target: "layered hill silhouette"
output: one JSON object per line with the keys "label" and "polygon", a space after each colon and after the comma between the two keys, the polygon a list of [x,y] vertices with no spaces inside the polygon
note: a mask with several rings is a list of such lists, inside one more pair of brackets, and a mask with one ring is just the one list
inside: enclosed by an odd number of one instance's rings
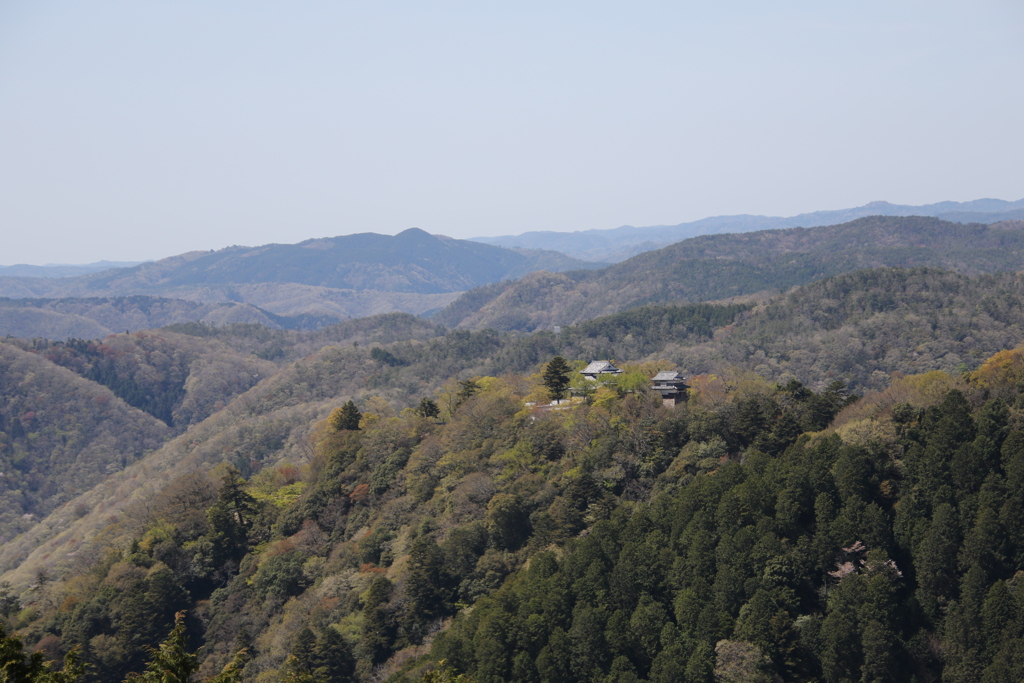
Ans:
{"label": "layered hill silhouette", "polygon": [[[309,240],[296,244],[274,244],[257,247],[233,247],[211,252],[193,252],[142,264],[71,277],[0,277],[0,295],[14,299],[40,299],[38,303],[7,304],[0,318],[0,333],[40,336],[96,336],[104,328],[115,330],[147,328],[189,319],[210,322],[253,322],[284,327],[320,326],[342,319],[396,311],[419,313],[443,307],[463,291],[503,279],[516,278],[536,270],[558,271],[589,267],[587,263],[553,252],[508,249],[434,235],[412,228],[394,236],[369,233]],[[108,301],[118,297],[133,297],[132,312],[137,324],[119,318],[112,310],[125,304]],[[166,299],[180,299],[207,304],[249,304],[249,307],[206,308],[170,303]],[[79,320],[56,320],[54,313],[74,314],[95,321],[96,327]],[[49,300],[61,298],[108,300],[55,304]],[[273,316],[307,316],[296,320],[280,320]],[[156,297],[146,304],[139,296]],[[46,313],[30,313],[32,307]]]}
{"label": "layered hill silhouette", "polygon": [[434,318],[442,324],[472,329],[488,328],[529,331],[562,326],[646,304],[719,300],[767,291],[781,291],[826,277],[865,268],[884,267],[936,267],[971,275],[1024,269],[1024,221],[1010,221],[989,225],[956,223],[928,217],[883,217],[875,216],[829,227],[799,228],[695,237],[599,270],[564,273],[535,273],[518,281],[494,284],[466,293]]}
{"label": "layered hill silhouette", "polygon": [[0,333],[18,337],[64,340],[73,338],[96,339],[120,332],[149,329],[187,322],[199,322],[210,325],[257,324],[274,329],[313,329],[336,323],[338,316],[307,314],[280,316],[245,303],[210,303],[141,295],[120,297],[100,297],[45,299],[20,299],[0,298]]}
{"label": "layered hill silhouette", "polygon": [[28,277],[57,278],[70,277],[108,270],[115,268],[124,268],[139,265],[138,261],[128,262],[106,261],[99,261],[94,263],[84,264],[52,264],[40,265],[18,264],[7,266],[0,266],[0,277]]}
{"label": "layered hill silhouette", "polygon": [[988,224],[1009,220],[1024,220],[1024,199],[1012,202],[996,199],[980,199],[966,202],[948,201],[918,206],[892,204],[884,201],[876,201],[857,208],[811,212],[789,217],[746,215],[717,216],[680,224],[642,227],[624,226],[613,229],[594,229],[574,232],[536,231],[515,235],[473,238],[480,242],[513,248],[535,248],[556,250],[575,257],[592,261],[615,263],[640,253],[699,235],[744,232],[795,227],[812,227],[838,224],[869,216],[929,216],[962,223],[974,222]]}

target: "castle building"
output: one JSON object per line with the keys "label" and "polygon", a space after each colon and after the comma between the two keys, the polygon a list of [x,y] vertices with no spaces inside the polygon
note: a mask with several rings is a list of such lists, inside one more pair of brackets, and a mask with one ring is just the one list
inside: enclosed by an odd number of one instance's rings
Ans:
{"label": "castle building", "polygon": [[688,386],[686,383],[686,378],[676,371],[661,371],[652,378],[652,390],[660,393],[662,397],[664,406],[671,407],[676,405],[680,402],[686,400]]}

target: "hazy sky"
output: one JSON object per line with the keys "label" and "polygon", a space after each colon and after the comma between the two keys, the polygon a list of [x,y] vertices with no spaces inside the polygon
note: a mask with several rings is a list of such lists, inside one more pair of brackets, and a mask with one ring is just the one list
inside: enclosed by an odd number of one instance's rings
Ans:
{"label": "hazy sky", "polygon": [[387,2],[219,0],[0,0],[0,264],[146,259],[234,244],[258,244],[368,231],[394,233],[413,226],[455,237],[674,223],[720,214],[751,213],[781,215],[860,205],[878,199],[910,204],[989,197],[1024,198],[1024,5],[1020,0],[804,2]]}

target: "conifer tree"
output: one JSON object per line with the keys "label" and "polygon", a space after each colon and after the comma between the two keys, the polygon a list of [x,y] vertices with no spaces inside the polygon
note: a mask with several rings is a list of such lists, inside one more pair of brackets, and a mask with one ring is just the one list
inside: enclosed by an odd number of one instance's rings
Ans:
{"label": "conifer tree", "polygon": [[560,356],[556,356],[547,364],[543,374],[543,385],[547,388],[551,400],[556,401],[560,401],[565,395],[570,383],[569,375],[571,368],[566,360]]}
{"label": "conifer tree", "polygon": [[248,533],[258,508],[257,502],[243,487],[244,482],[239,471],[232,466],[225,475],[218,496],[218,500],[208,509],[206,515],[211,528],[207,535],[212,543],[213,556],[214,565],[219,566],[229,559],[241,559],[248,547]]}
{"label": "conifer tree", "polygon": [[424,683],[472,683],[473,678],[465,674],[457,674],[453,668],[444,659],[437,663],[437,668],[426,673],[421,681]]}
{"label": "conifer tree", "polygon": [[435,401],[432,399],[425,397],[420,402],[415,411],[424,418],[435,418],[439,416],[440,410]]}
{"label": "conifer tree", "polygon": [[352,400],[349,400],[341,407],[333,411],[328,419],[331,426],[337,431],[350,430],[358,430],[362,415]]}
{"label": "conifer tree", "polygon": [[240,649],[232,659],[222,670],[218,675],[207,680],[206,683],[241,683],[243,670],[249,658],[249,654],[247,649]]}
{"label": "conifer tree", "polygon": [[[151,649],[152,657],[144,673],[132,673],[125,679],[125,683],[189,683],[199,667],[197,656],[188,651],[184,620],[185,612],[181,611],[175,614],[175,626],[165,640],[156,648]],[[204,683],[240,683],[242,679],[242,671],[248,658],[248,651],[243,649],[238,651],[218,675],[204,679]],[[52,679],[52,683],[73,683],[77,678]],[[43,678],[38,680],[49,683],[51,679]]]}
{"label": "conifer tree", "polygon": [[84,673],[84,666],[80,663],[77,650],[72,650],[65,658],[63,668],[59,671],[49,671],[42,652],[35,652],[26,656],[23,652],[23,645],[20,639],[14,635],[8,636],[0,626],[0,681],[35,683],[76,683]]}
{"label": "conifer tree", "polygon": [[474,379],[467,380],[458,382],[460,388],[456,397],[456,407],[460,406],[477,393],[479,392],[480,386]]}
{"label": "conifer tree", "polygon": [[165,641],[151,651],[152,657],[145,672],[128,676],[125,683],[189,683],[191,676],[198,668],[197,656],[187,651],[187,637],[185,633],[184,612],[178,612],[175,616],[175,626]]}

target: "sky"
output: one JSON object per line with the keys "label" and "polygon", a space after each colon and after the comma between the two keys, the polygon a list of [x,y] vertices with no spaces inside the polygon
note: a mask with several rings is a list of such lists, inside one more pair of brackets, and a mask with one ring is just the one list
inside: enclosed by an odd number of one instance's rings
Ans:
{"label": "sky", "polygon": [[728,214],[790,215],[886,200],[903,204],[1024,196],[1024,4],[1017,0],[932,0],[652,2],[349,2],[338,0],[0,0],[0,265],[155,259],[188,251],[365,232],[394,233],[412,227],[456,237],[669,224]]}

